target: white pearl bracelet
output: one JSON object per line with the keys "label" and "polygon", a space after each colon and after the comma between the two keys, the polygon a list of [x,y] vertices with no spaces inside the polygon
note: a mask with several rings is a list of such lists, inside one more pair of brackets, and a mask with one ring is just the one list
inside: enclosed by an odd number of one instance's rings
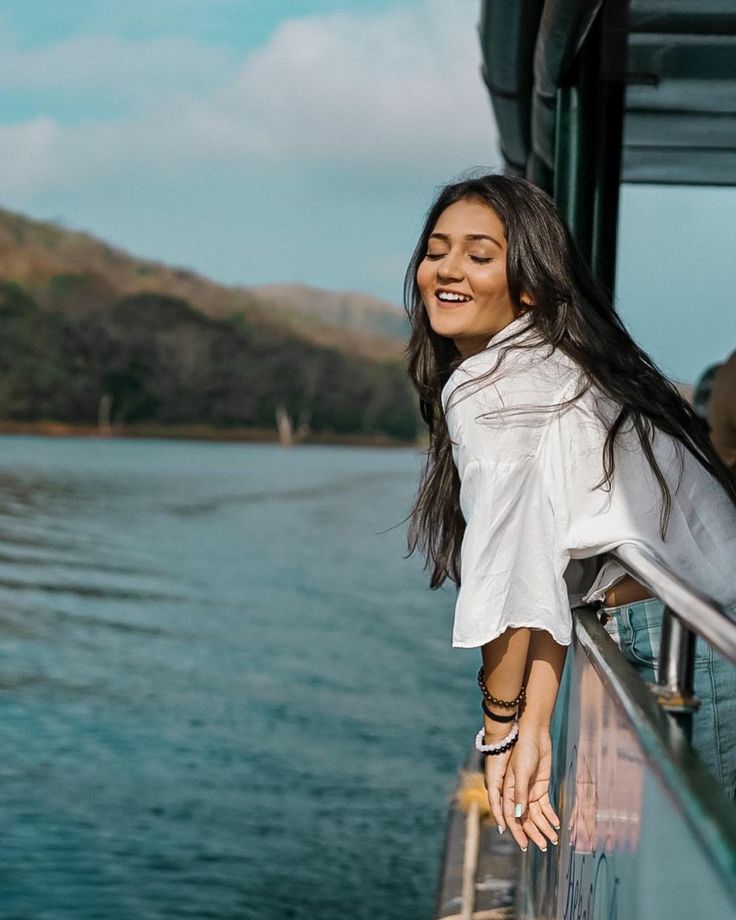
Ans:
{"label": "white pearl bracelet", "polygon": [[507,745],[515,741],[518,735],[518,722],[515,721],[511,730],[507,736],[500,741],[489,744],[483,744],[485,730],[484,726],[479,730],[475,739],[475,746],[478,751],[482,753],[494,753],[498,752]]}

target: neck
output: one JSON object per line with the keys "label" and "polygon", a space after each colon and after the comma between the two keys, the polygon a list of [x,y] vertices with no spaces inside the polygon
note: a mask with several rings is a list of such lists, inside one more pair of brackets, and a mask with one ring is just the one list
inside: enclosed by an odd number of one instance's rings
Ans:
{"label": "neck", "polygon": [[456,347],[460,355],[464,358],[474,355],[484,350],[496,336],[522,317],[527,315],[525,310],[514,314],[512,318],[494,330],[489,330],[482,335],[470,337],[459,337],[453,340]]}

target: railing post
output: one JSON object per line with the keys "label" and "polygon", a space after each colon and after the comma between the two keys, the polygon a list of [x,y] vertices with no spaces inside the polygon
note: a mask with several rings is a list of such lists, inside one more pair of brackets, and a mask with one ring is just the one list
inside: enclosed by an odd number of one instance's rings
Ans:
{"label": "railing post", "polygon": [[692,731],[692,715],[701,703],[694,693],[694,671],[696,636],[669,607],[665,607],[663,614],[660,652],[658,668],[658,682],[652,687],[661,706],[673,715],[690,740]]}

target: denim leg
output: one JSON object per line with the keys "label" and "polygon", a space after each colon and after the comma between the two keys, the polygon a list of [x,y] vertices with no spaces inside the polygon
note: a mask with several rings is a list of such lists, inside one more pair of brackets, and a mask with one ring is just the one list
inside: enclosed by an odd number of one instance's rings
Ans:
{"label": "denim leg", "polygon": [[[701,703],[693,718],[692,745],[706,765],[731,798],[736,797],[736,667],[710,648],[706,641],[698,637],[696,644],[694,675],[694,691]],[[655,681],[661,642],[662,617],[664,605],[655,598],[605,610],[616,623],[621,650],[643,679],[650,683]]]}
{"label": "denim leg", "polygon": [[708,764],[731,798],[736,797],[736,668],[719,653],[711,649],[704,641],[699,639],[698,644],[703,644],[696,657],[694,677],[694,690],[701,704],[693,719],[693,746]]}

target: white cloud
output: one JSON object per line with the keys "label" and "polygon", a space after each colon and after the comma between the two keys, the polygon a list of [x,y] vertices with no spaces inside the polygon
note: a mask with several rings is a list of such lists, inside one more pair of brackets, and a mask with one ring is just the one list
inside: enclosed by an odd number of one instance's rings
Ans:
{"label": "white cloud", "polygon": [[125,117],[66,123],[50,114],[24,123],[0,127],[0,164],[6,188],[15,188],[15,198],[62,185],[65,189],[90,180],[146,171],[168,172],[229,163],[245,168],[330,169],[377,173],[410,172],[436,181],[473,164],[498,162],[492,117],[479,74],[478,37],[467,16],[458,16],[454,3],[426,0],[371,15],[345,12],[286,20],[264,45],[234,69],[230,56],[187,39],[169,38],[149,42],[80,38],[33,51],[13,51],[0,70],[0,89],[39,87],[52,78],[69,93],[92,86],[128,100]]}
{"label": "white cloud", "polygon": [[429,2],[411,7],[403,7],[378,16],[339,14],[285,22],[266,46],[251,57],[235,82],[219,94],[218,107],[246,132],[253,124],[269,134],[282,156],[354,163],[359,166],[404,164],[409,157],[419,170],[423,161],[448,162],[482,151],[491,159],[494,141],[490,111],[479,79],[479,52],[476,32],[447,2]]}

